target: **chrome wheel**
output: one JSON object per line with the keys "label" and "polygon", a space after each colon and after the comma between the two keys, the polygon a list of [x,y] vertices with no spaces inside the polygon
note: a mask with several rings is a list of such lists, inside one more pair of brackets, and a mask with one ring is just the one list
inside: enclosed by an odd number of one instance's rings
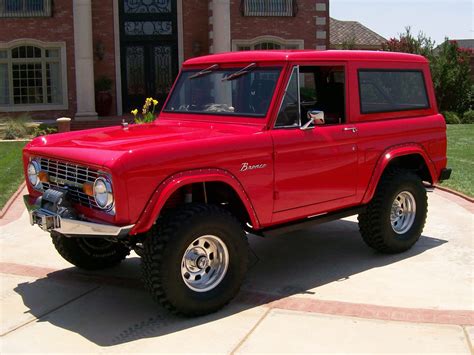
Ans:
{"label": "chrome wheel", "polygon": [[412,226],[415,220],[416,212],[416,204],[414,196],[410,192],[406,191],[401,191],[396,197],[392,204],[390,218],[393,231],[399,234],[403,234],[407,232]]}
{"label": "chrome wheel", "polygon": [[229,261],[229,257],[227,248],[224,242],[216,236],[210,235],[204,235],[194,240],[187,248],[183,256],[181,264],[181,272],[183,280],[190,289],[197,292],[206,292],[216,287],[222,280],[227,272]]}

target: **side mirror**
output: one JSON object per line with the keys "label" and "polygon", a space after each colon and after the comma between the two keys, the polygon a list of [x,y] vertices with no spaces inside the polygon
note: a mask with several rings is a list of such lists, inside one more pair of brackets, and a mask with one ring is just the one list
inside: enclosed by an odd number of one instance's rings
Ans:
{"label": "side mirror", "polygon": [[307,113],[308,122],[299,129],[304,130],[306,130],[314,128],[314,125],[321,125],[325,124],[324,113],[323,111],[312,110]]}

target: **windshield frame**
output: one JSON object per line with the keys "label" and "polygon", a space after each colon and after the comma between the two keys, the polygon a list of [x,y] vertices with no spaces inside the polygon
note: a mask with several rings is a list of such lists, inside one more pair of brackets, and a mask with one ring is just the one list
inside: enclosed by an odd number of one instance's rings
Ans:
{"label": "windshield frame", "polygon": [[[275,70],[278,75],[273,88],[268,106],[264,114],[237,113],[221,112],[191,111],[179,111],[167,109],[173,94],[174,94],[181,79],[185,73],[197,73],[206,68],[202,67],[183,67],[179,73],[162,109],[161,113],[168,115],[178,115],[182,117],[191,116],[199,116],[199,118],[204,118],[207,116],[214,117],[218,116],[224,119],[232,120],[233,121],[245,119],[263,123],[271,111],[274,104],[275,95],[278,91],[283,75],[285,67],[283,64],[277,64],[273,63],[269,65],[262,65],[257,62],[257,67],[250,72],[261,70]],[[215,69],[209,74],[205,75],[211,75],[216,72],[234,70],[236,73],[250,63],[215,63],[219,65],[219,68]]]}

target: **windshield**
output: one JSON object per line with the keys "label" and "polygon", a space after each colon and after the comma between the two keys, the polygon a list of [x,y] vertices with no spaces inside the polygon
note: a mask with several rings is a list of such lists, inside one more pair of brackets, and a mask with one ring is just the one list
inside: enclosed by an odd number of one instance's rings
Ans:
{"label": "windshield", "polygon": [[214,66],[201,70],[189,70],[182,72],[166,106],[164,112],[228,115],[257,117],[265,117],[271,101],[280,72],[280,68],[257,68],[249,66],[244,68],[220,69]]}

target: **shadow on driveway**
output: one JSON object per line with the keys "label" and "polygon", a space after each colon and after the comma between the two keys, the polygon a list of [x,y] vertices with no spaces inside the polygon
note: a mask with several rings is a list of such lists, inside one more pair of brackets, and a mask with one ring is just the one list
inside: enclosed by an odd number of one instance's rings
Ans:
{"label": "shadow on driveway", "polygon": [[[138,277],[140,273],[140,258],[128,258],[119,266],[103,272],[86,273],[76,268],[67,269],[51,273],[45,278],[29,283],[21,283],[14,289],[23,299],[24,304],[30,308],[30,312],[41,322],[46,322],[79,334],[90,341],[100,346],[110,346],[124,343],[143,338],[156,337],[191,328],[231,316],[245,310],[276,300],[293,295],[310,293],[317,296],[317,287],[333,282],[345,280],[356,274],[375,268],[379,268],[408,259],[443,244],[447,241],[425,236],[410,250],[402,254],[388,255],[377,253],[364,244],[359,233],[357,223],[345,220],[340,220],[315,227],[311,229],[267,239],[251,236],[249,239],[254,255],[247,279],[238,297],[222,310],[212,315],[191,319],[171,315],[152,301],[150,296],[144,290]],[[65,286],[69,283],[86,282],[90,284],[89,292],[82,296],[47,312],[34,306],[38,298],[45,298],[41,284],[47,281]],[[367,288],[373,288],[374,293],[380,292],[376,285],[368,283]],[[387,284],[395,285],[401,280],[387,280]],[[410,269],[406,271],[412,273],[417,271]]]}

